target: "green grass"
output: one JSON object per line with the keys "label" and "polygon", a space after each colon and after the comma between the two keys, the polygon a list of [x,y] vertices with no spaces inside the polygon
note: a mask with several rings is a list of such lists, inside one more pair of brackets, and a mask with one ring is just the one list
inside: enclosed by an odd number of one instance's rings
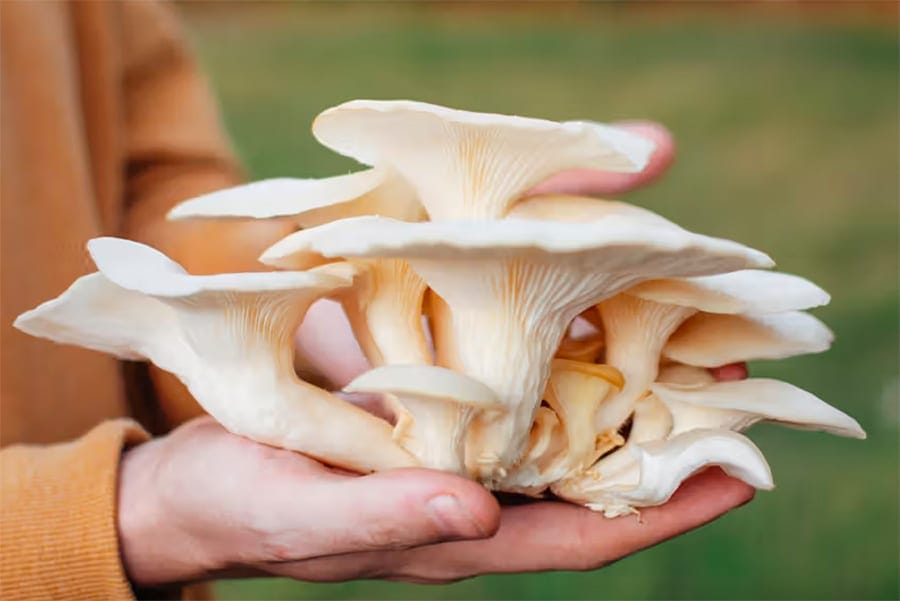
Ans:
{"label": "green grass", "polygon": [[558,118],[653,118],[668,124],[679,141],[679,160],[665,181],[628,198],[704,233],[734,238],[772,253],[782,269],[812,277],[833,294],[833,304],[818,312],[837,331],[837,344],[829,354],[753,366],[754,372],[785,379],[807,388],[857,417],[871,435],[866,443],[762,426],[750,432],[770,459],[779,487],[721,521],[597,572],[484,577],[441,588],[359,581],[335,586],[275,581],[223,582],[218,590],[222,598],[335,599],[856,598],[898,599],[898,243],[898,45],[890,25],[782,15],[774,18],[736,12],[669,10],[662,16],[617,5],[567,8],[562,16],[540,7],[504,13],[468,6],[460,10],[405,4],[334,6],[307,4],[191,11],[191,32],[223,105],[226,122],[253,178],[281,175],[322,176],[352,169],[351,163],[318,146],[308,132],[311,119],[323,108],[351,98],[415,98],[459,107]]}

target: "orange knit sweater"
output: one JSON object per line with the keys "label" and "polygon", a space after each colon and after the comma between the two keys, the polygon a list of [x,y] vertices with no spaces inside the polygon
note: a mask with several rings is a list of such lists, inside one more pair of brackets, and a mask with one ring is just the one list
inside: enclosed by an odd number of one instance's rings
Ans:
{"label": "orange knit sweater", "polygon": [[0,318],[0,385],[0,567],[1,599],[121,599],[134,595],[119,561],[115,521],[117,468],[121,450],[201,412],[178,382],[136,364],[123,364],[100,354],[30,338],[10,327],[16,315],[62,292],[76,277],[93,270],[84,250],[86,240],[99,235],[121,235],[150,243],[197,273],[256,269],[255,258],[264,247],[290,230],[283,222],[174,224],[164,222],[165,211],[180,200],[238,182],[239,175],[220,127],[213,102],[184,45],[170,8],[142,0],[123,2],[36,2],[7,0],[0,3],[0,202]]}

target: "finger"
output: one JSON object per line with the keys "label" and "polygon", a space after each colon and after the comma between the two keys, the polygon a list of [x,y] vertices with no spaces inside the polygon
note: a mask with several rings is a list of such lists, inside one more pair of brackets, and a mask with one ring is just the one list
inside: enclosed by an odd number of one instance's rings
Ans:
{"label": "finger", "polygon": [[633,121],[616,124],[621,127],[651,140],[655,143],[656,147],[646,167],[638,173],[617,173],[597,170],[579,169],[564,171],[541,183],[532,190],[528,195],[555,193],[595,196],[620,194],[649,184],[655,181],[667,170],[674,160],[675,154],[674,140],[668,129],[658,123],[643,121]]}
{"label": "finger", "polygon": [[746,363],[735,363],[709,369],[709,371],[717,381],[734,381],[746,379],[749,375],[748,368]]}
{"label": "finger", "polygon": [[609,519],[587,509],[564,503],[550,502],[504,508],[500,528],[495,537],[481,541],[456,542],[409,550],[395,554],[394,574],[404,579],[436,581],[456,580],[477,574],[542,571],[547,570],[579,570],[594,569],[706,523],[751,500],[755,491],[744,483],[727,476],[716,467],[689,479],[666,505],[643,509],[640,515]]}
{"label": "finger", "polygon": [[290,561],[317,556],[376,551],[393,550],[451,540],[481,538],[492,535],[498,527],[500,508],[493,496],[477,483],[452,474],[424,469],[405,469],[377,473],[361,477],[342,477],[334,473],[280,492],[281,501],[272,518],[271,527],[267,528],[265,557],[267,561]]}

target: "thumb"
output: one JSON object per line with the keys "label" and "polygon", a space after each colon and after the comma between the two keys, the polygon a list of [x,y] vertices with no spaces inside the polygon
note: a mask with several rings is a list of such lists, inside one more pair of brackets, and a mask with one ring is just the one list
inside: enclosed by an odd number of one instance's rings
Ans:
{"label": "thumb", "polygon": [[493,535],[499,526],[500,507],[495,498],[479,484],[456,475],[432,470],[414,468],[386,471],[358,477],[337,477],[325,479],[305,488],[295,510],[302,511],[304,525],[296,533],[302,537],[302,546],[313,556],[349,553],[363,551],[399,549],[453,540],[486,538]]}

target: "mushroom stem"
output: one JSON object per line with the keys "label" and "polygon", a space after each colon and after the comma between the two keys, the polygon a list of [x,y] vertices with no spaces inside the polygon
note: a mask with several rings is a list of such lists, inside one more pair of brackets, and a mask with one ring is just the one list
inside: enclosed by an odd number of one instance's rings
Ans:
{"label": "mushroom stem", "polygon": [[[529,320],[521,319],[512,307],[497,307],[488,302],[485,306],[464,307],[454,310],[436,296],[432,306],[435,316],[433,321],[437,363],[463,373],[484,383],[493,390],[508,412],[479,415],[473,422],[467,449],[467,465],[472,472],[487,481],[505,477],[509,466],[514,465],[523,454],[533,420],[549,375],[550,361],[565,331],[569,319],[554,319],[550,316],[532,313]],[[489,337],[472,335],[477,332],[489,333]]]}
{"label": "mushroom stem", "polygon": [[426,365],[434,363],[422,323],[422,306],[427,285],[402,259],[354,260],[361,269],[353,289],[340,293],[339,298],[358,342],[370,363],[374,366],[411,364]]}
{"label": "mushroom stem", "polygon": [[[173,365],[172,370],[187,386],[205,409],[231,432],[271,445],[299,451],[330,464],[358,471],[368,471],[415,465],[392,441],[391,426],[351,404],[299,379],[293,368],[293,333],[315,296],[306,291],[286,291],[264,297],[250,293],[234,293],[215,299],[164,299],[167,303],[176,306],[185,346],[190,350],[193,365]],[[329,424],[341,428],[346,438],[323,437],[323,429]],[[396,451],[384,454],[379,447]]]}
{"label": "mushroom stem", "polygon": [[361,375],[345,387],[346,392],[366,392],[387,395],[401,405],[405,411],[394,430],[395,438],[426,467],[466,475],[464,456],[466,435],[470,421],[478,411],[492,411],[502,409],[493,392],[485,385],[466,376],[441,367],[432,366],[402,365],[376,368]]}
{"label": "mushroom stem", "polygon": [[626,383],[619,393],[602,405],[596,416],[597,432],[603,432],[618,429],[631,413],[637,400],[645,394],[656,378],[662,350],[667,340],[683,322],[696,312],[694,308],[648,301],[626,293],[618,295],[600,303],[599,308],[606,337],[606,363],[620,369]]}
{"label": "mushroom stem", "polygon": [[405,394],[396,396],[398,401],[410,415],[411,421],[407,429],[400,437],[398,442],[419,459],[423,467],[447,471],[463,475],[466,471],[464,458],[466,434],[470,422],[476,412],[475,407],[443,399],[426,398]]}

